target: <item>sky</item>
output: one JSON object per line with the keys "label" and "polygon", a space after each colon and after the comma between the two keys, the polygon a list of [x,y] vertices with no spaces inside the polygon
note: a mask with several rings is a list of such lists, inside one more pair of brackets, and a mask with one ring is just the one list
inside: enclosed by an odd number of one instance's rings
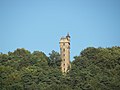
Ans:
{"label": "sky", "polygon": [[69,31],[71,38],[71,60],[73,60],[73,57],[80,54],[81,51],[88,47],[105,47],[120,46],[120,0],[0,0],[0,52],[5,53],[16,50],[18,48],[24,48],[32,52],[37,50],[44,52],[47,56],[53,50],[59,52],[59,41],[62,36],[66,36],[66,35]]}

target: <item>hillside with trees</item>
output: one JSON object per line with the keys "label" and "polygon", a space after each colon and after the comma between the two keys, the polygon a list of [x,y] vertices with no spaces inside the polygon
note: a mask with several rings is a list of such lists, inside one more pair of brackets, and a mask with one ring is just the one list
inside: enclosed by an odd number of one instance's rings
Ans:
{"label": "hillside with trees", "polygon": [[79,56],[75,56],[73,61],[71,63],[71,68],[69,72],[65,75],[62,74],[60,66],[61,62],[60,54],[58,52],[54,51],[52,51],[47,57],[43,52],[39,51],[35,51],[32,53],[29,51],[23,48],[19,49],[17,49],[13,52],[8,52],[8,54],[6,54],[0,53],[0,90],[120,90],[120,47],[114,46],[116,47],[108,48],[99,48],[89,47],[85,49],[81,52]]}

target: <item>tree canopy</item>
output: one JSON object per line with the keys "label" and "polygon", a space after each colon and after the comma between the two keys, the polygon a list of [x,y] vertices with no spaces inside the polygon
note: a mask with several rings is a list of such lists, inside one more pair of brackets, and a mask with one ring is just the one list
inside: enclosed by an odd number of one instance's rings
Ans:
{"label": "tree canopy", "polygon": [[44,52],[39,51],[35,51],[32,53],[29,51],[23,48],[17,49],[13,52],[8,52],[8,54],[5,54],[1,53],[0,56],[0,90],[120,90],[120,47],[114,46],[116,47],[108,48],[99,48],[89,47],[85,49],[81,52],[79,56],[75,56],[73,61],[71,63],[71,68],[69,72],[65,75],[62,74],[60,66],[61,62],[60,54],[57,52],[53,50],[47,57],[44,53]]}

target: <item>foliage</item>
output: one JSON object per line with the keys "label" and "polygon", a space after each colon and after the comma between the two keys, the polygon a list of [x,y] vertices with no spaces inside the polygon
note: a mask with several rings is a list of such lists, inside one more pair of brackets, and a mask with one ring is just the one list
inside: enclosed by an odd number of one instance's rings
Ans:
{"label": "foliage", "polygon": [[5,54],[1,53],[0,56],[0,90],[120,90],[120,47],[104,48],[99,48],[89,47],[84,50],[83,50],[79,56],[75,56],[74,59],[71,64],[71,68],[69,72],[65,75],[63,75],[60,69],[61,60],[60,56],[58,52],[52,51],[49,55],[49,57],[44,54],[45,53],[38,51],[34,51],[32,54],[30,51],[23,49],[25,48],[18,49],[13,52],[8,52],[8,54]]}
{"label": "foliage", "polygon": [[49,53],[50,56],[49,57],[48,63],[49,65],[50,66],[54,68],[57,68],[55,67],[60,68],[61,62],[61,58],[58,52],[55,52],[53,49],[52,53]]}
{"label": "foliage", "polygon": [[120,47],[104,48],[98,48],[90,47],[88,48],[87,48],[81,52],[80,56],[76,56],[74,61],[72,63],[72,68],[70,72],[69,71],[69,75],[71,79],[71,81],[73,81],[71,85],[73,85],[72,87],[75,89],[80,90],[78,89],[87,90],[119,90],[120,88],[120,69],[118,71],[118,68],[120,68],[120,51]]}

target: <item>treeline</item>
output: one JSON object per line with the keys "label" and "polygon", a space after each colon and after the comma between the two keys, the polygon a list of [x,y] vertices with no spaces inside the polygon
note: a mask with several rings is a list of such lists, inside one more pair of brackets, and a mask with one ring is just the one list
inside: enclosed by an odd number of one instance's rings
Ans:
{"label": "treeline", "polygon": [[52,51],[47,57],[43,52],[37,51],[35,51],[32,53],[29,51],[22,48],[18,49],[13,52],[8,52],[8,54],[5,54],[1,53],[0,56],[0,90],[120,90],[120,47],[104,48],[100,48],[88,47],[81,52],[79,56],[75,56],[73,61],[71,63],[71,67],[72,65],[70,72],[65,75],[62,74],[60,67],[61,61],[60,55],[58,52]]}

